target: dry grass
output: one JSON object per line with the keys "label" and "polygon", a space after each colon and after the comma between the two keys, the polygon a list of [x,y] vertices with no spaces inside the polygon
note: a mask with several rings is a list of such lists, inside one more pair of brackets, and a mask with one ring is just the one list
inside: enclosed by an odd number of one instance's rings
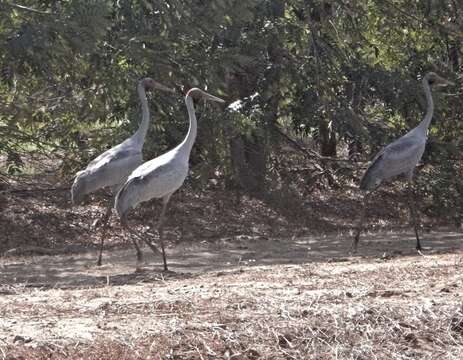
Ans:
{"label": "dry grass", "polygon": [[38,289],[21,286],[11,287],[0,299],[0,336],[3,340],[0,350],[0,358],[7,359],[305,359],[461,359],[463,355],[463,311],[461,297],[463,290],[461,254],[436,255],[399,258],[393,260],[367,259],[351,259],[346,262],[246,267],[185,277],[144,274],[136,284],[94,288],[88,287],[72,289]]}
{"label": "dry grass", "polygon": [[[463,291],[461,234],[426,234],[423,243],[434,248],[435,253],[425,257],[417,256],[413,249],[413,235],[394,232],[377,235],[366,234],[361,241],[361,253],[369,257],[346,257],[352,219],[360,204],[357,194],[351,192],[315,194],[301,205],[301,217],[308,220],[301,224],[258,201],[244,198],[240,204],[234,204],[229,195],[219,191],[199,194],[188,191],[179,194],[171,210],[167,231],[170,242],[168,250],[172,268],[182,274],[152,272],[133,274],[134,256],[130,249],[124,257],[112,249],[105,252],[105,268],[94,269],[94,253],[79,253],[50,257],[0,258],[0,359],[199,359],[463,359]],[[96,196],[96,204],[69,209],[67,192],[29,192],[8,194],[8,203],[0,214],[0,227],[7,237],[0,245],[0,251],[21,245],[35,245],[58,248],[68,244],[87,246],[97,242],[99,234],[89,226],[104,210],[104,198]],[[372,227],[390,229],[390,225],[401,226],[408,222],[406,212],[385,192],[378,195],[377,201],[382,206],[372,206],[369,220]],[[108,244],[121,245],[126,239],[114,222]],[[133,213],[132,221],[139,229],[153,213],[147,210]]]}

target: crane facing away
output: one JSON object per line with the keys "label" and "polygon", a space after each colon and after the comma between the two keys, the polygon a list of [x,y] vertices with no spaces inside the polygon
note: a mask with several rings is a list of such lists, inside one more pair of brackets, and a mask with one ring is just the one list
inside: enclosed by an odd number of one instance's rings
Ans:
{"label": "crane facing away", "polygon": [[[424,119],[413,129],[381,150],[374,158],[362,178],[360,184],[360,190],[374,190],[384,181],[399,175],[405,175],[408,182],[409,205],[416,238],[416,250],[421,251],[421,246],[418,231],[416,208],[414,201],[413,188],[412,180],[415,168],[419,162],[424,152],[427,139],[427,133],[433,114],[434,108],[434,104],[431,92],[431,87],[445,86],[452,83],[432,72],[428,72],[423,78],[422,81],[427,103],[427,110]],[[362,211],[352,245],[353,252],[356,251],[365,216],[366,208],[366,204],[369,193],[364,196]]]}
{"label": "crane facing away", "polygon": [[[191,151],[197,135],[197,123],[193,101],[193,97],[201,99],[223,103],[225,101],[197,88],[191,88],[186,95],[185,101],[189,117],[189,129],[187,134],[183,141],[173,149],[145,163],[134,170],[130,175],[125,183],[117,194],[115,201],[115,208],[121,220],[122,225],[127,229],[130,230],[127,223],[127,215],[129,210],[135,207],[140,203],[147,201],[153,198],[162,198],[162,209],[158,224],[159,239],[161,247],[163,260],[164,270],[168,270],[163,237],[163,227],[167,206],[172,194],[181,187],[188,174],[189,168],[189,159]],[[137,269],[142,257],[142,255],[139,248],[137,246]],[[153,251],[156,249],[152,246],[150,246]]]}
{"label": "crane facing away", "polygon": [[[110,187],[114,195],[119,189],[133,170],[143,163],[142,153],[142,149],[149,125],[150,118],[148,102],[146,95],[146,91],[156,89],[164,91],[173,92],[173,90],[159,83],[151,78],[145,78],[138,82],[137,89],[142,109],[142,120],[137,131],[130,137],[121,143],[106,151],[91,161],[84,170],[77,172],[71,190],[71,200],[74,205],[79,204],[83,199],[85,195],[102,188]],[[110,199],[105,214],[102,216],[103,232],[101,236],[99,253],[97,265],[101,265],[102,259],[102,254],[107,227],[108,222],[110,217],[114,199]]]}

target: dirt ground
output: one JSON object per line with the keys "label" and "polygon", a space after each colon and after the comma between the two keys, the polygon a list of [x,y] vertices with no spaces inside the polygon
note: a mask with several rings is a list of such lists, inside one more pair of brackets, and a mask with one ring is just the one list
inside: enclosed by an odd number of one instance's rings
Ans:
{"label": "dirt ground", "polygon": [[[103,213],[108,197],[98,193],[80,206],[70,208],[68,187],[58,183],[31,179],[30,183],[16,184],[0,200],[0,309],[0,360],[71,359],[362,359],[463,359],[463,305],[462,300],[463,234],[432,219],[422,217],[424,253],[420,255],[414,250],[415,238],[408,224],[408,210],[400,201],[401,193],[390,187],[380,191],[369,206],[366,233],[362,236],[358,254],[349,254],[353,224],[361,206],[361,198],[355,189],[314,193],[306,198],[284,197],[268,203],[216,190],[200,191],[188,187],[174,196],[166,227],[170,272],[162,272],[161,259],[146,247],[143,271],[135,272],[135,253],[127,236],[113,216],[107,240],[103,267],[96,267],[96,251],[101,229],[92,225]],[[149,222],[159,211],[157,204],[146,204],[129,216],[135,233],[147,235]],[[37,256],[37,249],[50,251],[59,255]],[[33,247],[35,254],[22,252]]]}
{"label": "dirt ground", "polygon": [[462,234],[440,228],[424,235],[423,240],[426,249],[422,256],[414,250],[414,235],[410,232],[386,232],[364,235],[357,255],[349,255],[350,235],[340,235],[281,238],[243,236],[192,245],[173,244],[167,249],[171,272],[161,272],[160,256],[154,256],[145,247],[146,260],[143,272],[134,273],[135,257],[132,248],[115,248],[105,252],[105,265],[100,268],[95,266],[96,251],[55,256],[4,257],[0,263],[0,359],[463,359],[463,255]]}

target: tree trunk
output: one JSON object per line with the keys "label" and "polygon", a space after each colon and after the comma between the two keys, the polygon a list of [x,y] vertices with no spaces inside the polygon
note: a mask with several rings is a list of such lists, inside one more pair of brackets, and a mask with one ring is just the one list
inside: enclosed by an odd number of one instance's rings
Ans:
{"label": "tree trunk", "polygon": [[240,187],[253,196],[260,198],[264,195],[263,190],[265,189],[266,163],[266,159],[267,159],[265,147],[259,137],[255,136],[249,139],[242,135],[238,135],[229,141],[232,166]]}
{"label": "tree trunk", "polygon": [[[250,136],[240,134],[232,137],[229,141],[231,160],[233,170],[241,188],[251,195],[260,198],[266,197],[266,189],[267,163],[269,154],[268,147],[269,139],[276,122],[280,97],[279,88],[281,68],[284,61],[281,43],[276,33],[273,40],[269,42],[267,49],[269,60],[268,69],[264,77],[265,84],[259,85],[266,89],[276,89],[272,91],[263,91],[259,100],[264,113],[262,119],[257,128]],[[249,76],[256,73],[251,67],[244,76],[239,72],[227,74],[229,93],[236,93],[241,99],[250,95],[249,90],[259,88],[258,80],[260,78]],[[284,17],[285,2],[281,0],[276,0],[271,3],[274,18]]]}
{"label": "tree trunk", "polygon": [[336,135],[335,131],[331,128],[326,120],[319,121],[319,132],[320,154],[323,156],[336,157],[337,153],[337,148],[336,150],[337,144]]}

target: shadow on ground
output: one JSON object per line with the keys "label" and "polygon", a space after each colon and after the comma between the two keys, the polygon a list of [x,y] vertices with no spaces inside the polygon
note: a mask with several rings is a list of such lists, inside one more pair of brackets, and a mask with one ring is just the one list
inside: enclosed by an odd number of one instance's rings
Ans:
{"label": "shadow on ground", "polygon": [[[197,245],[180,244],[168,249],[168,259],[172,272],[162,272],[160,257],[150,253],[150,249],[144,248],[146,258],[143,272],[135,273],[135,255],[133,249],[113,249],[105,252],[104,265],[100,267],[95,266],[96,252],[69,255],[4,258],[0,260],[0,284],[6,289],[10,286],[70,288],[77,287],[92,287],[172,280],[198,276],[205,272],[238,269],[248,266],[284,264],[297,264],[323,262],[354,261],[366,257],[386,260],[400,256],[422,256],[414,250],[415,238],[411,232],[384,232],[386,233],[366,234],[361,238],[358,253],[354,255],[349,254],[351,235],[306,237],[290,239],[268,239],[260,237],[255,238],[244,236],[216,241],[212,243],[203,242]],[[424,254],[460,252],[463,248],[461,233],[443,229],[423,235]]]}

